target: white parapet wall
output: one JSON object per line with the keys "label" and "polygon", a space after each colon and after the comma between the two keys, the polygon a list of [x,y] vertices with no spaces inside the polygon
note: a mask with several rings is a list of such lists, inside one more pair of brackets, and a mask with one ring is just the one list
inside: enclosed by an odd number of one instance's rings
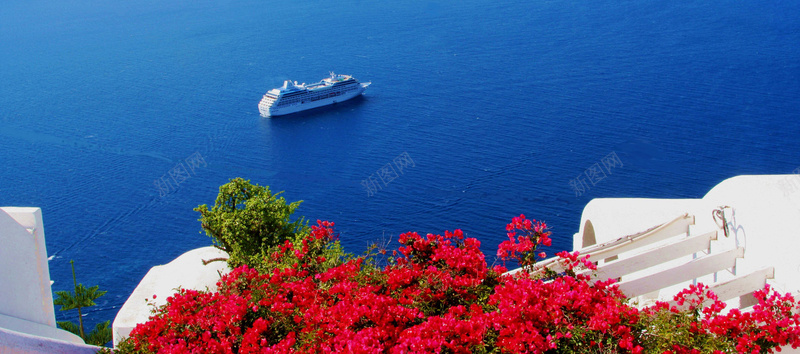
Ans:
{"label": "white parapet wall", "polygon": [[746,249],[744,258],[737,264],[737,272],[744,273],[765,266],[775,266],[774,278],[769,282],[773,289],[785,293],[792,293],[796,299],[800,296],[800,259],[797,255],[800,250],[800,175],[746,175],[727,179],[710,190],[702,199],[721,205],[728,205],[732,207],[732,213],[728,219],[728,230],[730,239]]}
{"label": "white parapet wall", "polygon": [[7,354],[30,354],[34,353],[49,354],[57,353],[70,354],[90,354],[95,353],[101,348],[94,346],[61,340],[50,337],[8,330],[4,328],[0,327],[0,353]]}
{"label": "white parapet wall", "polygon": [[[752,175],[734,177],[723,181],[709,191],[702,199],[683,199],[605,198],[591,200],[584,209],[579,230],[573,237],[573,249],[584,249],[593,245],[600,247],[651,229],[679,215],[691,216],[691,223],[681,231],[671,230],[673,237],[665,239],[657,250],[665,250],[674,245],[682,246],[687,239],[717,233],[707,246],[663,263],[647,262],[642,255],[653,254],[637,250],[604,259],[596,259],[600,266],[607,265],[607,269],[622,265],[632,265],[620,279],[620,289],[628,289],[635,297],[634,301],[644,305],[656,300],[669,301],[677,292],[693,283],[703,283],[722,293],[733,294],[726,302],[729,308],[748,308],[756,302],[751,293],[767,284],[780,293],[792,293],[796,299],[800,297],[800,240],[800,175]],[[640,286],[641,293],[633,292],[634,286],[656,282],[656,287]],[[783,352],[800,353],[800,349],[784,347]],[[699,272],[690,269],[695,265],[706,268]],[[635,264],[648,264],[640,268]]]}
{"label": "white parapet wall", "polygon": [[0,247],[0,260],[4,269],[0,274],[0,314],[49,326],[56,326],[46,249],[44,239],[44,233],[41,210],[37,208],[2,207],[0,211],[0,229],[2,233],[2,247]]}
{"label": "white parapet wall", "polygon": [[0,266],[2,270],[0,274],[0,353],[74,353],[95,352],[100,348],[86,345],[81,338],[69,332],[57,328],[56,324],[41,209],[32,207],[0,207]]}
{"label": "white parapet wall", "polygon": [[151,268],[121,308],[113,322],[113,341],[115,346],[122,340],[128,337],[137,324],[144,323],[150,318],[152,307],[166,304],[166,299],[175,293],[177,288],[199,290],[216,290],[216,285],[221,275],[226,274],[229,270],[225,261],[215,261],[204,265],[204,261],[219,258],[228,258],[226,253],[214,247],[211,246],[192,250],[183,254],[169,263]]}
{"label": "white parapet wall", "polygon": [[[795,256],[800,248],[800,175],[749,175],[729,178],[711,189],[703,198],[692,199],[603,198],[590,201],[584,209],[579,230],[573,237],[573,249],[580,249],[596,243],[601,243],[651,227],[684,213],[694,216],[694,224],[690,226],[689,233],[695,234],[719,229],[719,238],[714,243],[711,251],[740,247],[744,249],[744,255],[728,273],[733,276],[770,266],[775,268],[774,277],[769,282],[777,291],[794,293],[795,297],[800,294],[800,257]],[[726,206],[726,228],[721,228],[722,220],[713,218],[714,211]],[[672,296],[671,292],[665,292],[666,299]],[[719,272],[716,277],[728,276]]]}

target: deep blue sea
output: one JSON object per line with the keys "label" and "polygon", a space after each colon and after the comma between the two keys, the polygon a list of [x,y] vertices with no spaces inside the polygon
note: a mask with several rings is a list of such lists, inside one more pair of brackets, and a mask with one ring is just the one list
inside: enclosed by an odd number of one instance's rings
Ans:
{"label": "deep blue sea", "polygon": [[[75,260],[79,282],[109,290],[87,317],[90,322],[111,320],[150,267],[168,262],[184,252],[212,244],[201,230],[194,207],[213,203],[220,185],[237,176],[285,193],[287,200],[304,200],[297,214],[334,221],[346,250],[359,254],[371,243],[395,240],[401,232],[439,233],[457,228],[480,240],[490,264],[510,218],[520,214],[548,222],[554,235],[553,251],[570,248],[584,205],[594,197],[698,198],[724,179],[741,174],[788,174],[800,165],[800,1],[470,1],[194,1],[5,0],[0,3],[0,205],[41,207],[54,290],[68,290],[71,283],[69,260]],[[310,83],[325,78],[330,70],[373,82],[362,98],[324,109],[273,119],[261,118],[256,107],[263,94],[288,79]]]}

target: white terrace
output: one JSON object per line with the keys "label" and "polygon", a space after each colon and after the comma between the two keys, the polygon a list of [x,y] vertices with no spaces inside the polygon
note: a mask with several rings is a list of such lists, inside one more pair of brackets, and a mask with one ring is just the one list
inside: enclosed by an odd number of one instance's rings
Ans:
{"label": "white terrace", "polygon": [[[792,293],[797,299],[800,295],[800,175],[770,175],[766,176],[740,176],[728,179],[713,188],[701,199],[602,198],[590,201],[584,209],[579,230],[573,237],[573,249],[584,255],[588,254],[598,267],[595,273],[598,280],[618,278],[620,290],[640,306],[646,306],[657,300],[670,301],[674,295],[691,284],[702,283],[708,285],[728,307],[745,309],[755,304],[753,292],[763,288],[765,284],[782,293]],[[559,272],[561,266],[555,259],[548,259],[536,265],[538,269],[546,267]],[[800,352],[784,347],[790,353]]]}

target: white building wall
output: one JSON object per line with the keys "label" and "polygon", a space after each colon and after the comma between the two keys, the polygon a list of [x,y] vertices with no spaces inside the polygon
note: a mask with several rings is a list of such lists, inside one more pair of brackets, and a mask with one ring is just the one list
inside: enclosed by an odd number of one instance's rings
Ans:
{"label": "white building wall", "polygon": [[0,249],[0,266],[3,270],[0,275],[0,314],[54,327],[56,326],[44,235],[41,209],[35,208],[3,207],[0,211],[0,241],[2,245]]}
{"label": "white building wall", "polygon": [[[728,280],[768,267],[774,267],[774,276],[765,282],[780,293],[791,293],[796,299],[800,298],[800,257],[796,257],[800,249],[800,175],[759,175],[754,176],[738,176],[723,181],[709,191],[703,198],[689,199],[604,198],[591,200],[584,209],[579,230],[573,237],[573,248],[577,250],[595,243],[602,243],[641,231],[665,222],[683,213],[695,216],[695,224],[688,227],[688,235],[696,235],[719,229],[717,240],[711,243],[708,254],[718,254],[724,251],[742,247],[745,255],[737,259],[733,268],[720,271],[673,286],[666,286],[656,292],[642,297],[668,301],[673,295],[693,282],[711,284]],[[631,269],[631,277],[644,277],[692,261],[691,255],[655,267],[641,270]],[[722,221],[714,218],[712,213],[722,206],[724,211],[728,238],[721,227]],[[738,297],[728,302],[729,308],[752,305],[749,301],[741,303]],[[800,354],[800,349],[784,347],[783,352]]]}
{"label": "white building wall", "polygon": [[764,175],[762,176],[739,176],[728,179],[716,186],[703,197],[704,200],[712,200],[716,203],[733,206],[733,215],[728,221],[731,238],[746,249],[744,258],[737,263],[737,272],[743,274],[765,266],[775,266],[775,278],[768,281],[775,290],[784,293],[792,293],[796,298],[800,297],[800,259],[797,255],[800,250],[800,190],[791,188],[789,183],[800,185],[800,175]]}
{"label": "white building wall", "polygon": [[69,332],[57,328],[56,324],[41,209],[29,207],[0,207],[0,275],[0,353],[92,353],[98,351],[98,347],[85,345],[81,338]]}

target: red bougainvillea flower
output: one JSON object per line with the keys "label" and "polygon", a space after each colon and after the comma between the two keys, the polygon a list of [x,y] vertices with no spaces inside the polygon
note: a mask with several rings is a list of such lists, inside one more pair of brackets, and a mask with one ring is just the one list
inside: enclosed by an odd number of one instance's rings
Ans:
{"label": "red bougainvillea flower", "polygon": [[[285,243],[272,252],[275,259],[288,260],[291,266],[262,273],[246,266],[237,267],[219,281],[216,293],[181,289],[156,310],[148,322],[136,326],[129,336],[133,350],[163,353],[451,353],[493,352],[509,353],[594,352],[643,353],[643,342],[654,333],[645,320],[664,313],[695,315],[688,326],[692,335],[726,343],[731,351],[754,353],[770,352],[778,346],[800,346],[800,307],[793,297],[773,292],[769,287],[755,293],[758,302],[749,313],[734,309],[723,314],[724,305],[704,284],[694,285],[675,296],[678,307],[660,303],[640,311],[629,305],[612,280],[602,281],[573,271],[576,267],[595,269],[594,264],[576,252],[557,253],[568,271],[547,281],[525,272],[504,276],[505,266],[488,268],[478,240],[464,237],[462,230],[447,231],[442,235],[406,233],[400,235],[396,261],[380,268],[360,257],[329,267],[318,266],[327,260],[318,254],[321,247],[335,238],[332,222],[318,221],[307,238]],[[551,245],[546,224],[519,216],[506,226],[509,239],[501,244],[497,254],[502,260],[513,259],[524,265],[535,263],[538,247]],[[666,353],[700,353],[691,343],[668,343]]]}

